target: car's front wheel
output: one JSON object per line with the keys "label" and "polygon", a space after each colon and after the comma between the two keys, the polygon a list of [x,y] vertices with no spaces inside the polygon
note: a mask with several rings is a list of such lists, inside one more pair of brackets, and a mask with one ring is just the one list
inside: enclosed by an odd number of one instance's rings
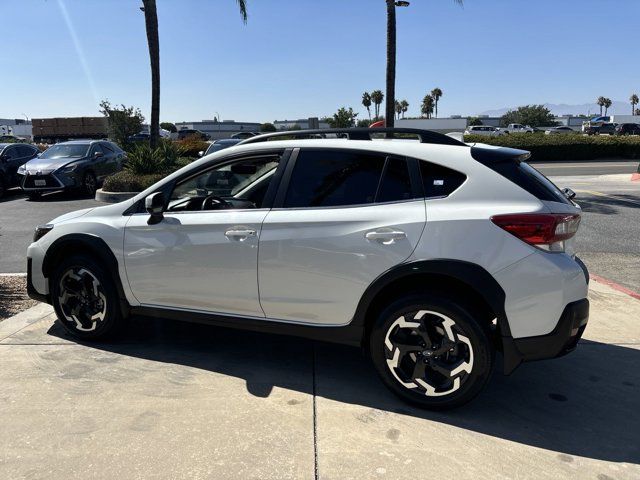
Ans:
{"label": "car's front wheel", "polygon": [[457,407],[473,399],[482,389],[490,377],[494,360],[494,351],[487,332],[474,317],[470,310],[446,296],[427,294],[416,294],[395,301],[381,313],[370,335],[370,354],[377,371],[386,385],[395,393],[405,400],[425,408],[442,409]]}
{"label": "car's front wheel", "polygon": [[70,333],[76,337],[85,340],[96,340],[109,337],[118,332],[124,322],[124,318],[121,312],[117,290],[113,280],[103,267],[88,256],[84,255],[69,256],[57,266],[51,278],[51,286],[52,302],[56,313],[63,327]]}
{"label": "car's front wheel", "polygon": [[97,180],[95,175],[91,172],[86,172],[83,177],[82,184],[82,190],[86,195],[91,197],[95,195],[97,188]]}

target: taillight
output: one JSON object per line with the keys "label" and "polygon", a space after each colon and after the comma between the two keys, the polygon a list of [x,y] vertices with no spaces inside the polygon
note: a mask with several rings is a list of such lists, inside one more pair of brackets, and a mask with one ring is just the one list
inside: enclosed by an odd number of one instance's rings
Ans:
{"label": "taillight", "polygon": [[574,236],[578,229],[580,221],[580,214],[508,214],[506,215],[499,215],[491,217],[491,221],[495,224],[528,244],[550,251],[564,251],[564,241],[569,239]]}

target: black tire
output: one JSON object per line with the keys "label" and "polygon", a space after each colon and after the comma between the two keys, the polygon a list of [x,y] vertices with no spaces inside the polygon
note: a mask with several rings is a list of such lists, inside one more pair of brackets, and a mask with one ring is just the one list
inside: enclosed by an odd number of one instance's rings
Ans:
{"label": "black tire", "polygon": [[493,368],[495,353],[487,331],[475,320],[471,309],[467,308],[444,295],[431,293],[410,295],[397,300],[382,311],[372,330],[369,340],[370,355],[377,370],[386,386],[405,401],[427,409],[440,410],[458,407],[468,402],[478,395],[490,378]]}
{"label": "black tire", "polygon": [[62,326],[72,335],[82,340],[100,340],[112,338],[118,334],[126,323],[121,311],[117,289],[112,278],[102,266],[90,257],[85,255],[75,255],[66,258],[57,266],[51,278],[50,288],[52,303]]}
{"label": "black tire", "polygon": [[83,176],[82,185],[82,192],[86,195],[91,197],[95,196],[97,188],[97,179],[94,173],[88,170]]}
{"label": "black tire", "polygon": [[1,198],[5,195],[6,191],[6,188],[3,176],[1,174],[0,176],[0,198]]}
{"label": "black tire", "polygon": [[31,200],[37,200],[41,198],[41,192],[33,191],[29,191],[31,192],[27,192],[28,198]]}

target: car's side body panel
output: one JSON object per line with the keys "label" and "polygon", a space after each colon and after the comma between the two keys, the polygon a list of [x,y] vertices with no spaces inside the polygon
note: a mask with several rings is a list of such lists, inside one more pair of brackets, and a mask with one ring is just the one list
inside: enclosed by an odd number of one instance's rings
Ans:
{"label": "car's side body panel", "polygon": [[[418,244],[424,228],[425,216],[424,199],[412,201],[342,208],[274,209],[265,218],[261,234],[258,271],[261,303],[267,317],[290,321],[299,321],[323,325],[345,325],[353,316],[358,302],[367,287],[383,272],[407,259]],[[403,232],[406,237],[387,243],[365,238],[366,233],[385,230]]]}

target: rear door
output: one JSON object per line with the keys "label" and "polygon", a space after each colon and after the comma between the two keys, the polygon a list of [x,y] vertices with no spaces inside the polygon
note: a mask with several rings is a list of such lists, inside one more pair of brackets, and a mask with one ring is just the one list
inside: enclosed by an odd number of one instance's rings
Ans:
{"label": "rear door", "polygon": [[100,145],[102,150],[104,153],[104,172],[105,176],[110,175],[119,171],[119,162],[118,155],[114,148],[107,142],[102,142]]}
{"label": "rear door", "polygon": [[11,145],[6,147],[3,153],[4,157],[5,169],[7,182],[7,186],[12,186],[17,185],[17,170],[19,166],[26,162],[29,158],[29,156],[24,154],[26,152],[21,152],[18,145]]}
{"label": "rear door", "polygon": [[425,204],[418,177],[416,160],[363,151],[330,149],[302,149],[294,154],[288,165],[273,208],[263,222],[259,247],[258,274],[261,305],[267,318],[311,324],[339,325],[349,323],[365,289],[382,273],[407,259],[416,247],[425,225]]}

